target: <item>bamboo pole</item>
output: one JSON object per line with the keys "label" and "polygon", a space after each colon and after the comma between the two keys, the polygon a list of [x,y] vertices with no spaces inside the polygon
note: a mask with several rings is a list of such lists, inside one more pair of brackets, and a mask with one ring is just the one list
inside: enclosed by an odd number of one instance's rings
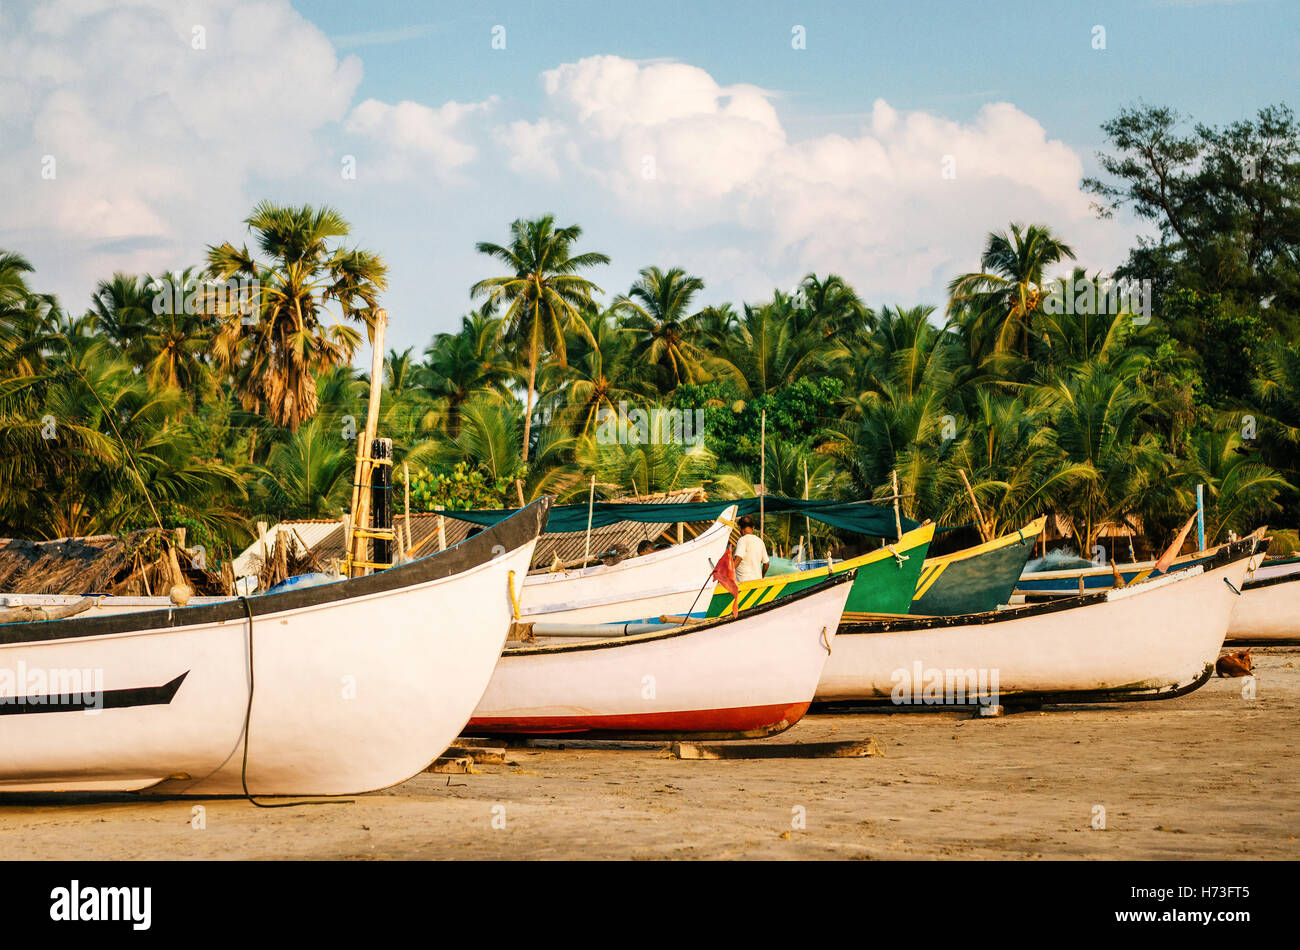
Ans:
{"label": "bamboo pole", "polygon": [[900,541],[902,536],[901,525],[901,511],[899,497],[899,488],[896,468],[891,473],[894,499],[893,502],[896,526],[897,537]]}
{"label": "bamboo pole", "polygon": [[410,493],[409,464],[405,460],[403,464],[405,504],[405,548],[408,555],[413,548],[411,528]]}
{"label": "bamboo pole", "polygon": [[985,522],[980,506],[967,477],[966,473],[964,469],[958,469],[975,511],[978,529],[982,540],[986,542],[992,540],[991,533]]}
{"label": "bamboo pole", "polygon": [[584,566],[590,558],[590,546],[592,525],[594,509],[594,501],[595,475],[593,474],[591,479],[591,483],[589,497],[589,510],[586,534],[584,554]]}
{"label": "bamboo pole", "polygon": [[760,458],[760,482],[759,486],[760,514],[760,538],[764,536],[766,486],[765,481],[765,426],[766,412],[764,408],[761,413]]}
{"label": "bamboo pole", "polygon": [[[805,560],[814,560],[813,545],[809,516],[805,515],[805,524],[808,540],[808,553]],[[809,500],[809,477],[805,457],[802,461],[805,479],[804,500]],[[802,548],[802,538],[800,544]]]}
{"label": "bamboo pole", "polygon": [[[376,310],[372,347],[372,360],[369,399],[365,429],[358,439],[351,511],[353,529],[353,544],[350,554],[353,562],[367,561],[368,540],[363,533],[370,523],[370,480],[373,467],[370,461],[371,448],[377,426],[382,393],[383,351],[388,312],[383,308]],[[350,576],[356,577],[365,573],[365,568],[353,564]]]}

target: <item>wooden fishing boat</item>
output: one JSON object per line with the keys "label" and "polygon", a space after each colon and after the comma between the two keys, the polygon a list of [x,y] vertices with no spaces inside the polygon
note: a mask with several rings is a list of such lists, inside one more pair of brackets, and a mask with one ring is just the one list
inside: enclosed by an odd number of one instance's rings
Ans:
{"label": "wooden fishing boat", "polygon": [[0,625],[0,791],[144,790],[172,795],[286,795],[353,794],[397,784],[425,768],[456,737],[484,692],[508,634],[517,594],[550,503],[543,499],[495,527],[443,552],[381,572],[324,585],[196,606]]}
{"label": "wooden fishing boat", "polygon": [[[1275,562],[1272,566],[1266,561],[1244,584],[1229,625],[1227,638],[1230,642],[1247,643],[1300,643],[1300,571],[1280,569],[1285,566]],[[1262,567],[1279,568],[1260,577]]]}
{"label": "wooden fishing boat", "polygon": [[[1115,577],[1117,572],[1125,585],[1151,574],[1156,565],[1156,559],[1146,561],[1121,564],[1105,564],[1087,568],[1073,568],[1062,570],[1023,573],[1016,585],[1016,592],[1023,595],[1027,601],[1057,596],[1069,596],[1091,591],[1111,589],[1116,586]],[[1226,542],[1215,547],[1183,555],[1173,560],[1165,574],[1189,567],[1208,563],[1232,542]],[[1258,531],[1251,537],[1259,537],[1262,532]]]}
{"label": "wooden fishing boat", "polygon": [[1009,603],[1026,564],[1046,524],[1046,517],[1040,517],[1018,530],[975,546],[945,555],[926,558],[909,611],[914,615],[949,616],[985,612]]}
{"label": "wooden fishing boat", "polygon": [[1221,546],[1210,561],[1123,588],[967,616],[936,618],[917,617],[843,623],[816,694],[817,701],[870,701],[901,704],[944,702],[962,705],[1009,700],[1073,702],[1168,698],[1199,687],[1211,674],[1258,542],[1252,538]]}
{"label": "wooden fishing boat", "polygon": [[745,611],[736,617],[673,625],[631,635],[564,641],[511,644],[500,660],[483,697],[465,730],[468,735],[576,736],[637,739],[761,737],[779,732],[796,723],[808,709],[828,655],[852,584],[852,573],[846,572],[780,600]]}
{"label": "wooden fishing boat", "polygon": [[530,573],[525,580],[521,602],[521,618],[525,620],[594,624],[656,619],[660,616],[689,613],[695,600],[704,601],[701,591],[728,542],[736,508],[732,506],[723,511],[711,526],[694,539],[610,565],[601,564],[570,571]]}
{"label": "wooden fishing boat", "polygon": [[[925,524],[902,535],[899,541],[857,557],[818,569],[771,576],[739,584],[738,608],[744,612],[822,583],[829,577],[848,571],[856,571],[856,579],[849,593],[845,609],[846,613],[875,613],[906,614],[912,602],[935,529],[934,524]],[[730,612],[734,595],[719,584],[713,588],[704,616],[718,617]]]}

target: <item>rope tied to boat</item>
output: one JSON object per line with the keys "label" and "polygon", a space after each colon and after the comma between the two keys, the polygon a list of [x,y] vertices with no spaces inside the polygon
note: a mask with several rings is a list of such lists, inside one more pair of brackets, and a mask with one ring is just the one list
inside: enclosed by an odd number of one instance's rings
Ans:
{"label": "rope tied to boat", "polygon": [[515,590],[515,570],[508,571],[508,587],[512,608],[512,616],[515,621],[520,620],[520,613],[518,597]]}
{"label": "rope tied to boat", "polygon": [[910,559],[910,555],[904,555],[899,553],[892,544],[886,546],[886,548],[893,556],[896,560],[899,567],[902,568],[903,562]]}
{"label": "rope tied to boat", "polygon": [[827,633],[827,627],[823,626],[820,634],[822,643],[829,657],[832,652]]}
{"label": "rope tied to boat", "polygon": [[241,786],[246,799],[255,806],[261,808],[272,808],[293,807],[302,805],[353,804],[355,800],[338,798],[269,803],[258,802],[249,791],[247,783],[247,773],[250,723],[255,685],[254,674],[253,641],[253,616],[247,596],[237,598],[243,605],[248,624],[247,649],[248,662],[247,667],[249,689],[242,734]]}

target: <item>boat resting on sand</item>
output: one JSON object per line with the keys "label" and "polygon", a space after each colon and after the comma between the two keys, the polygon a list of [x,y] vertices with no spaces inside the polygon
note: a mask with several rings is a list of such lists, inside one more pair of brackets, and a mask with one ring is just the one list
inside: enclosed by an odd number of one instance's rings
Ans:
{"label": "boat resting on sand", "polygon": [[0,791],[146,791],[171,795],[351,795],[398,784],[427,767],[459,733],[484,692],[509,632],[517,586],[526,572],[550,503],[545,498],[498,525],[450,549],[385,571],[329,584],[196,606],[0,625]]}
{"label": "boat resting on sand", "polygon": [[937,618],[918,617],[843,623],[815,696],[819,702],[862,701],[914,705],[998,703],[1016,698],[1028,702],[1082,702],[1168,698],[1198,688],[1211,676],[1246,574],[1260,542],[1252,538],[1222,546],[1208,562],[1127,587],[968,616]]}
{"label": "boat resting on sand", "polygon": [[[906,614],[913,599],[935,528],[934,524],[924,524],[902,535],[900,540],[857,557],[817,569],[770,576],[740,583],[737,601],[741,612],[805,590],[843,572],[856,571],[856,579],[848,596],[844,613],[873,613]],[[708,617],[718,617],[730,612],[734,595],[719,584],[714,588],[703,614]]]}
{"label": "boat resting on sand", "polygon": [[1229,625],[1227,636],[1228,642],[1270,644],[1300,643],[1300,572],[1271,572],[1261,579],[1259,569],[1244,584]]}
{"label": "boat resting on sand", "polygon": [[952,616],[989,611],[1009,603],[1026,564],[1045,526],[1046,518],[1040,517],[1020,529],[975,546],[944,555],[926,558],[909,611],[913,615],[936,616]]}
{"label": "boat resting on sand", "polygon": [[640,739],[704,738],[711,739],[751,738],[776,734],[796,723],[807,711],[833,643],[854,576],[848,571],[816,586],[730,617],[672,625],[624,636],[511,643],[502,656],[465,734]]}

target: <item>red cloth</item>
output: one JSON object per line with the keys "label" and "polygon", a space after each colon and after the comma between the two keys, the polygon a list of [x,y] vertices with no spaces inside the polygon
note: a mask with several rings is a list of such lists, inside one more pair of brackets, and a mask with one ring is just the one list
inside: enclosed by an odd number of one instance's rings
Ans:
{"label": "red cloth", "polygon": [[735,565],[730,547],[723,552],[711,575],[713,580],[733,595],[732,608],[733,617],[738,616],[738,602],[739,590],[735,575]]}

